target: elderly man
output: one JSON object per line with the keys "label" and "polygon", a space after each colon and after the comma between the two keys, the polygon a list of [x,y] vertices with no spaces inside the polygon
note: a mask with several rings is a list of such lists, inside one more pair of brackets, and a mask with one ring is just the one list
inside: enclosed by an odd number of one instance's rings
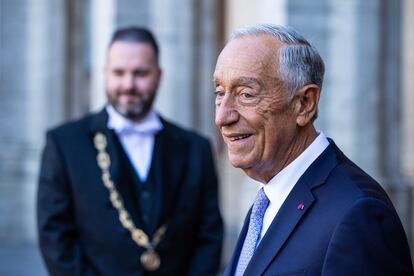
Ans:
{"label": "elderly man", "polygon": [[391,202],[379,184],[353,163],[340,151],[333,141],[315,129],[313,122],[316,118],[324,71],[324,64],[316,49],[300,35],[289,27],[261,25],[237,31],[218,57],[214,78],[216,93],[216,122],[227,145],[230,162],[236,167],[240,168],[250,177],[262,183],[255,201],[247,216],[232,258],[225,275],[414,275],[407,239],[399,218]]}

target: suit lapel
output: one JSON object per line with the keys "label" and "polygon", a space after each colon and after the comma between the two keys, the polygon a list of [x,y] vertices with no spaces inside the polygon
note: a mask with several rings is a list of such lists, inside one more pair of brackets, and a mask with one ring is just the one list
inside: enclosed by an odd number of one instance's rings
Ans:
{"label": "suit lapel", "polygon": [[[245,271],[245,275],[262,275],[271,262],[275,258],[294,231],[296,227],[300,227],[300,222],[306,213],[311,212],[311,208],[315,200],[311,190],[323,184],[331,171],[338,163],[338,159],[343,155],[331,139],[330,144],[325,150],[311,165],[295,185],[288,197],[283,204],[256,250],[256,251]],[[233,257],[230,263],[229,270],[226,275],[234,275],[234,272],[247,230],[250,213],[249,211]],[[303,204],[303,208],[299,207]]]}
{"label": "suit lapel", "polygon": [[151,178],[152,176],[153,183],[150,183],[155,186],[154,196],[157,202],[153,205],[155,206],[154,215],[153,221],[151,229],[151,234],[155,232],[162,222],[161,219],[161,205],[163,205],[163,201],[162,196],[160,196],[165,188],[163,185],[165,177],[163,173],[169,174],[165,171],[163,169],[164,166],[163,161],[162,151],[163,153],[165,146],[165,142],[163,138],[163,133],[156,134],[153,153],[151,165],[149,174],[150,173]]}
{"label": "suit lapel", "polygon": [[[121,157],[123,149],[114,131],[107,128],[108,115],[105,108],[92,119],[90,138],[93,144],[93,138],[96,133],[99,132],[103,133],[106,137],[107,141],[107,147],[106,149],[110,157],[111,164],[109,170],[111,174],[111,177],[123,200],[125,209],[129,212],[133,221],[137,227],[141,227],[142,223],[139,218],[139,213],[135,190],[133,186],[134,184],[132,177],[128,178],[129,174],[124,170],[128,170],[128,166],[122,166],[122,162]],[[111,204],[108,196],[107,204]],[[103,184],[100,177],[99,179],[102,186]]]}
{"label": "suit lapel", "polygon": [[118,143],[116,135],[113,131],[107,128],[108,115],[105,109],[103,109],[94,117],[91,124],[91,129],[90,138],[92,142],[95,134],[99,132],[105,135],[107,140],[107,147],[106,149],[110,157],[111,162],[110,169],[112,179],[116,184],[119,180],[120,172],[120,162],[119,153],[117,152],[118,148],[117,143]]}
{"label": "suit lapel", "polygon": [[[245,275],[261,275],[272,260],[278,253],[283,245],[287,240],[301,219],[310,208],[314,201],[314,197],[308,187],[303,180],[298,182],[280,209],[269,228],[256,250],[245,272]],[[303,210],[297,206],[300,204],[304,206]]]}
{"label": "suit lapel", "polygon": [[234,275],[236,267],[237,267],[238,261],[240,254],[245,238],[247,234],[250,217],[252,209],[252,207],[251,206],[245,219],[243,226],[238,238],[235,249],[228,265],[224,274],[226,276]]}
{"label": "suit lapel", "polygon": [[184,142],[177,135],[176,131],[173,126],[161,118],[164,127],[156,136],[153,160],[154,172],[154,177],[158,183],[160,197],[159,198],[160,202],[157,205],[159,217],[157,228],[167,220],[170,217],[176,203],[176,199],[179,198],[177,194],[182,183],[185,170],[185,159],[188,155],[188,148]]}

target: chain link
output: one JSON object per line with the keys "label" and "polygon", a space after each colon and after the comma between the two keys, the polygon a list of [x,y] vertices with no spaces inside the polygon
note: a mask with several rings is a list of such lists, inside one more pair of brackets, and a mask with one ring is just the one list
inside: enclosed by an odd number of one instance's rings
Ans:
{"label": "chain link", "polygon": [[102,172],[102,179],[104,186],[108,189],[110,194],[109,196],[112,206],[117,210],[120,222],[121,222],[122,226],[130,232],[132,238],[138,246],[146,248],[148,250],[153,250],[162,240],[167,228],[166,224],[162,225],[155,233],[152,242],[150,242],[149,238],[142,229],[137,228],[131,218],[129,212],[125,209],[123,201],[121,196],[118,192],[112,179],[109,170],[110,164],[111,164],[109,155],[106,151],[107,141],[105,135],[99,132],[94,135],[94,145],[98,152],[97,157],[97,162]]}

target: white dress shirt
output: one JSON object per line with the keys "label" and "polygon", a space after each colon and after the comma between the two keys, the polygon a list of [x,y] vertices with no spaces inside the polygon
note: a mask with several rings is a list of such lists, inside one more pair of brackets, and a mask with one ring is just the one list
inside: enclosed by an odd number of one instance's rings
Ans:
{"label": "white dress shirt", "polygon": [[262,239],[279,210],[280,208],[299,179],[310,166],[328,146],[329,142],[324,134],[321,131],[314,141],[293,161],[276,175],[266,184],[260,184],[260,188],[264,186],[264,191],[270,202],[264,216],[263,225],[259,241]]}
{"label": "white dress shirt", "polygon": [[142,182],[146,180],[151,166],[153,152],[156,133],[160,131],[163,127],[163,126],[156,112],[152,109],[150,111],[138,124],[126,118],[116,111],[111,105],[105,106],[109,116],[108,124],[107,125],[109,129],[113,129],[117,135],[129,159]]}

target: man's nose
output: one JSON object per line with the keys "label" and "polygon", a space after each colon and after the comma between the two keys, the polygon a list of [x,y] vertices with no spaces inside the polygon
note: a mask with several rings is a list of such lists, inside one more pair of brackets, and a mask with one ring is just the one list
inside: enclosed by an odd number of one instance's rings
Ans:
{"label": "man's nose", "polygon": [[127,74],[123,77],[122,82],[122,86],[123,90],[131,90],[134,86],[134,79],[132,75],[131,74]]}
{"label": "man's nose", "polygon": [[239,114],[236,106],[232,97],[225,97],[221,102],[220,104],[216,105],[215,121],[216,125],[220,128],[224,126],[228,126],[238,121],[239,117]]}

